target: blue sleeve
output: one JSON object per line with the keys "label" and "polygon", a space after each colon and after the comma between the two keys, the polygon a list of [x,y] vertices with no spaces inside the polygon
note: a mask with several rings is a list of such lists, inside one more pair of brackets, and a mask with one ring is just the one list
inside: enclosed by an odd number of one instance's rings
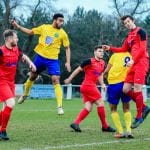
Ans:
{"label": "blue sleeve", "polygon": [[145,41],[147,36],[145,31],[142,29],[141,29],[137,32],[140,36],[141,41]]}
{"label": "blue sleeve", "polygon": [[0,56],[3,56],[3,53],[1,49],[0,50]]}
{"label": "blue sleeve", "polygon": [[84,60],[81,64],[81,66],[80,64],[81,68],[85,68],[84,67],[91,64],[91,59],[86,59],[88,60]]}

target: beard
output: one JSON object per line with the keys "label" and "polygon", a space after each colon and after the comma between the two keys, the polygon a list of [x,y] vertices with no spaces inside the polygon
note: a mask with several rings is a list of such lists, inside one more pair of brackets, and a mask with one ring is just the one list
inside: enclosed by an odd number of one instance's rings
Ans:
{"label": "beard", "polygon": [[58,29],[62,28],[60,26],[56,25],[56,28]]}
{"label": "beard", "polygon": [[63,25],[60,25],[56,24],[56,27],[57,29],[61,29]]}

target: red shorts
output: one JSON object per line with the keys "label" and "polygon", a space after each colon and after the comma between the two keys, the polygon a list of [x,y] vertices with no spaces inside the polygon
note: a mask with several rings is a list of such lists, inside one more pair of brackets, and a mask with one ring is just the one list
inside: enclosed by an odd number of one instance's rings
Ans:
{"label": "red shorts", "polygon": [[92,85],[93,86],[89,85],[81,85],[80,89],[80,93],[81,92],[84,103],[88,101],[93,102],[94,102],[99,99],[102,98],[101,94],[97,87]]}
{"label": "red shorts", "polygon": [[141,84],[145,84],[146,74],[147,76],[148,67],[149,65],[147,60],[147,62],[145,61],[144,60],[143,64],[138,64],[135,66],[133,67],[135,68],[131,68],[128,73],[125,80],[125,83],[134,83]]}
{"label": "red shorts", "polygon": [[9,99],[10,98],[14,98],[15,96],[15,86],[16,85],[5,82],[2,82],[0,81],[1,82],[0,85],[0,102],[3,102]]}

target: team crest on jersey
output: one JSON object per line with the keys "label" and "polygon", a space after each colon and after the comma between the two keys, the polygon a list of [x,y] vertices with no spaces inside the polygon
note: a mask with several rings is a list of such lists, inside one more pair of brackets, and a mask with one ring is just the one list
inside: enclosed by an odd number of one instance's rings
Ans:
{"label": "team crest on jersey", "polygon": [[58,38],[59,37],[59,33],[56,32],[54,35],[55,38]]}
{"label": "team crest on jersey", "polygon": [[45,42],[45,43],[49,45],[53,42],[53,38],[49,36],[47,36]]}

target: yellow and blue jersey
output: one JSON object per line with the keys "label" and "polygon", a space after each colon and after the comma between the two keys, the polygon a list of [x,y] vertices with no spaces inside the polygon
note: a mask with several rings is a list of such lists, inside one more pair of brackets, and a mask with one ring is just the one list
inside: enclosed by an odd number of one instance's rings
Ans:
{"label": "yellow and blue jersey", "polygon": [[114,53],[111,57],[109,61],[109,64],[113,65],[112,66],[108,73],[108,83],[110,84],[114,84],[122,82],[125,80],[127,73],[129,69],[130,68],[126,66],[127,62],[129,62],[131,60],[131,56],[129,52],[122,52],[118,53]]}
{"label": "yellow and blue jersey", "polygon": [[45,58],[52,59],[58,59],[58,56],[60,52],[60,48],[62,44],[64,47],[68,47],[70,43],[69,42],[68,36],[66,32],[62,29],[58,29],[53,27],[52,25],[44,24],[40,26],[35,28],[32,28],[32,30],[34,34],[38,34],[39,36],[39,40],[38,44],[35,48],[35,52],[41,56]]}

